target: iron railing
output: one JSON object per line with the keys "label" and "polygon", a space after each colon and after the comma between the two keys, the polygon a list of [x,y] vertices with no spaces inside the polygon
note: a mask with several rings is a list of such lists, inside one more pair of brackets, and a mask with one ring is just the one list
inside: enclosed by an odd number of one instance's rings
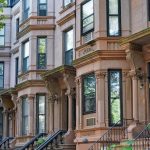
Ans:
{"label": "iron railing", "polygon": [[34,150],[35,146],[35,142],[39,140],[38,139],[47,135],[46,133],[41,133],[39,134],[33,138],[22,147],[18,150],[30,150],[28,149],[33,150]]}
{"label": "iron railing", "polygon": [[6,149],[10,148],[10,141],[15,138],[11,137],[7,137],[5,138],[4,138],[0,144],[0,149]]}
{"label": "iron railing", "polygon": [[56,148],[58,144],[62,144],[63,142],[62,136],[67,132],[63,130],[60,130],[58,131],[53,134],[49,136],[48,137],[44,143],[42,144],[37,148],[35,149],[38,150],[43,150],[48,148],[48,146],[51,150],[55,145]]}
{"label": "iron railing", "polygon": [[133,141],[131,141],[131,146],[133,150],[149,150],[150,148],[150,122],[147,126],[146,124],[146,127],[137,135]]}
{"label": "iron railing", "polygon": [[127,132],[126,128],[127,130],[127,121],[130,120],[131,122],[131,119],[124,119],[123,122],[122,126],[117,126],[119,125],[121,121],[120,120],[117,122],[104,133],[92,146],[90,146],[88,150],[106,150],[108,149],[115,144],[119,144],[120,143],[122,139],[127,139],[128,134],[125,132]]}

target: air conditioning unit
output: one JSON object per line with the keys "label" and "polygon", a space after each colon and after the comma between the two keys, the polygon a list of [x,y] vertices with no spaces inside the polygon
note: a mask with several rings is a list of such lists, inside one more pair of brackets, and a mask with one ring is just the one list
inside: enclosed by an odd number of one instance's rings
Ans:
{"label": "air conditioning unit", "polygon": [[92,126],[96,125],[96,119],[94,118],[89,118],[87,119],[86,120],[86,126]]}
{"label": "air conditioning unit", "polygon": [[87,34],[83,36],[83,44],[90,42],[92,39],[93,41],[93,32],[91,32],[87,33]]}

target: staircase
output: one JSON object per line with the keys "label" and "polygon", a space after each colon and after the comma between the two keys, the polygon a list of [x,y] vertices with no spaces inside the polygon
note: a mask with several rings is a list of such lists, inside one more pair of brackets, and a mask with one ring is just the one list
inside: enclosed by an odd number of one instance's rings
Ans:
{"label": "staircase", "polygon": [[3,139],[0,144],[0,150],[10,150],[10,141],[14,139],[13,137],[7,137]]}
{"label": "staircase", "polygon": [[127,138],[126,130],[127,128],[127,120],[124,120],[123,122],[123,126],[118,126],[119,123],[120,125],[120,121],[116,122],[113,126],[108,129],[107,132],[104,133],[94,144],[90,146],[88,150],[114,150],[113,147],[115,147],[115,146],[120,144],[122,140]]}
{"label": "staircase", "polygon": [[33,138],[22,147],[17,149],[20,150],[34,150],[35,148],[35,144],[37,140],[38,142],[38,139],[47,135],[46,133],[41,133],[39,134]]}
{"label": "staircase", "polygon": [[[51,135],[47,137],[46,141],[38,147],[37,146],[36,150],[53,150],[51,149],[56,150],[62,150],[63,148],[63,135],[67,132],[63,130],[60,130]],[[74,150],[72,149],[67,149],[70,150]]]}

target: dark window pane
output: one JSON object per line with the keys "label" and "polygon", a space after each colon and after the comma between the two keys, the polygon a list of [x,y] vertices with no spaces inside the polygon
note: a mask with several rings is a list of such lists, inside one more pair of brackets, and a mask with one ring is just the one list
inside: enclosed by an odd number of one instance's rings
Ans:
{"label": "dark window pane", "polygon": [[2,76],[0,76],[0,88],[4,88],[3,87],[4,82],[3,84],[4,81],[4,77]]}
{"label": "dark window pane", "polygon": [[95,112],[96,108],[96,99],[95,101],[96,97],[96,88],[95,75],[93,74],[88,74],[90,75],[85,75],[83,79],[83,95],[84,107],[84,111],[85,113],[90,112]]}
{"label": "dark window pane", "polygon": [[68,65],[72,65],[73,57],[73,50],[69,50],[71,51],[66,51],[65,54],[65,64]]}
{"label": "dark window pane", "polygon": [[121,72],[119,71],[115,71],[111,70],[110,72],[109,70],[109,85],[110,83],[109,90],[109,101],[110,117],[110,125],[112,125],[116,123],[120,120],[122,119],[121,112],[122,111],[121,108],[121,82],[120,84],[121,78]]}
{"label": "dark window pane", "polygon": [[3,75],[4,73],[4,64],[2,63],[0,63],[0,75]]}
{"label": "dark window pane", "polygon": [[41,4],[44,4],[48,1],[46,0],[39,0],[40,5]]}

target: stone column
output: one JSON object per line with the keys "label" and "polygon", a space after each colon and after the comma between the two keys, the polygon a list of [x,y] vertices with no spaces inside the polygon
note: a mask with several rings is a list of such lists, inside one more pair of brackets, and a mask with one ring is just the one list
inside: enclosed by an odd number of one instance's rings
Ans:
{"label": "stone column", "polygon": [[50,121],[49,119],[50,123],[49,121],[50,128],[50,132],[53,131],[54,131],[54,108],[55,98],[54,100],[53,96],[49,96],[48,99],[50,103]]}
{"label": "stone column", "polygon": [[30,94],[28,95],[29,109],[29,129],[28,134],[30,135],[34,135],[34,127],[35,123],[34,112],[34,103],[35,95],[34,94]]}
{"label": "stone column", "polygon": [[81,90],[81,77],[77,77],[76,80],[76,129],[78,130],[82,128],[82,106],[81,93],[82,95]]}
{"label": "stone column", "polygon": [[21,104],[21,99],[19,96],[16,101],[16,136],[20,136],[21,135],[21,131],[22,117],[22,110],[21,112],[22,108],[21,110],[22,105]]}
{"label": "stone column", "polygon": [[96,97],[97,109],[96,107],[97,113],[96,113],[97,115],[97,119],[99,128],[100,127],[104,127],[105,125],[105,78],[106,72],[102,71],[99,71],[95,73],[96,77]]}
{"label": "stone column", "polygon": [[8,120],[8,111],[5,109],[3,112],[3,122],[4,120],[3,125],[4,127],[3,130],[4,128],[3,132],[3,136],[6,137],[8,136],[9,127]]}
{"label": "stone column", "polygon": [[138,81],[136,75],[136,73],[134,72],[129,73],[131,74],[132,78],[133,93],[133,118],[136,122],[137,121],[139,120],[138,109]]}

